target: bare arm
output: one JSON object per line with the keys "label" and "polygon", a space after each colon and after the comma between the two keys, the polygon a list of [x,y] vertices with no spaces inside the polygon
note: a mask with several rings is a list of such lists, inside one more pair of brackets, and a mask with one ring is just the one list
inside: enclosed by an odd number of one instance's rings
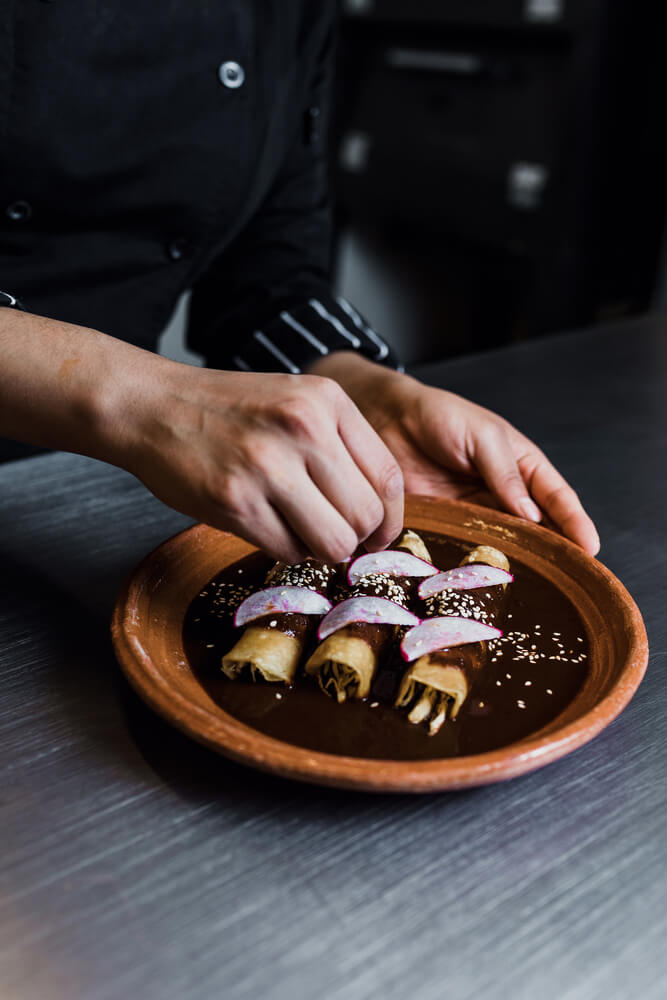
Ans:
{"label": "bare arm", "polygon": [[308,554],[335,561],[350,555],[359,543],[382,548],[401,532],[403,484],[401,472],[389,450],[337,383],[319,376],[220,372],[178,364],[92,330],[10,310],[0,310],[0,434],[23,442],[82,453],[123,467],[141,479],[160,499],[176,509],[219,528],[237,532],[279,559],[294,563]]}

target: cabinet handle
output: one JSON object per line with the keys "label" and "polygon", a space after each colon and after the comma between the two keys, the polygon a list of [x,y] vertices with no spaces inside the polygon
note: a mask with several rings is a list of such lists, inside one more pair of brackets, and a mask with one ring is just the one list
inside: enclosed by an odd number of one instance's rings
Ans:
{"label": "cabinet handle", "polygon": [[431,51],[415,49],[395,48],[388,48],[385,54],[386,63],[393,68],[424,71],[437,73],[452,74],[460,76],[478,76],[484,73],[486,66],[482,57],[474,53],[443,51]]}

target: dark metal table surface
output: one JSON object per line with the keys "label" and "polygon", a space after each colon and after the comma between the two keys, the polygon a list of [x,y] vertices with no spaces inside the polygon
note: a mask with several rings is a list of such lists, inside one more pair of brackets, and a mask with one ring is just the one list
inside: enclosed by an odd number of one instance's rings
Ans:
{"label": "dark metal table surface", "polygon": [[649,319],[526,343],[503,351],[428,367],[422,375],[499,410],[537,440],[575,485],[601,530],[601,558],[632,592],[646,620],[652,652],[648,675],[627,710],[590,745],[530,776],[479,790],[423,797],[350,794],[289,783],[236,766],[192,743],[150,713],[129,690],[115,663],[109,637],[109,613],[122,580],[144,553],[188,522],[160,504],[126,473],[83,458],[54,454],[0,467],[0,650],[2,755],[0,759],[0,996],[5,1000],[156,998],[171,1000],[319,998],[574,1000],[663,1000],[667,993],[667,614],[667,323]]}

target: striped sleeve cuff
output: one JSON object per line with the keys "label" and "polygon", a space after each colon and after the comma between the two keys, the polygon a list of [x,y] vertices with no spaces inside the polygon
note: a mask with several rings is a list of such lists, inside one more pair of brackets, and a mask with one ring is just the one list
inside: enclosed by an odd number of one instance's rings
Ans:
{"label": "striped sleeve cuff", "polygon": [[232,362],[238,370],[252,371],[300,373],[319,358],[335,351],[353,350],[378,363],[402,370],[390,347],[345,299],[321,296],[280,312],[260,329],[256,329],[232,358]]}
{"label": "striped sleeve cuff", "polygon": [[14,308],[25,312],[25,308],[18,298],[8,292],[0,290],[0,307]]}

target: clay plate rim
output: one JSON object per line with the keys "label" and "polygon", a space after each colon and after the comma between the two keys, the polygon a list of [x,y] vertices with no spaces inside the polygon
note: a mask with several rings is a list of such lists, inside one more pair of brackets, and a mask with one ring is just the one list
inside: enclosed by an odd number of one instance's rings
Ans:
{"label": "clay plate rim", "polygon": [[648,641],[640,611],[626,589],[608,569],[557,533],[508,515],[464,502],[413,496],[406,498],[406,524],[418,530],[438,532],[468,543],[497,543],[510,556],[546,576],[570,597],[582,616],[590,645],[589,672],[582,688],[564,712],[539,731],[522,740],[483,754],[425,761],[378,760],[325,754],[277,740],[241,723],[214,703],[191,673],[182,644],[182,622],[190,601],[219,570],[255,549],[233,535],[198,524],[165,541],[139,564],[123,587],[114,610],[111,629],[116,656],[132,687],[156,712],[197,741],[234,760],[288,778],[324,785],[378,792],[431,792],[479,786],[519,776],[557,760],[588,742],[615,719],[627,705],[644,676],[648,659]]}

